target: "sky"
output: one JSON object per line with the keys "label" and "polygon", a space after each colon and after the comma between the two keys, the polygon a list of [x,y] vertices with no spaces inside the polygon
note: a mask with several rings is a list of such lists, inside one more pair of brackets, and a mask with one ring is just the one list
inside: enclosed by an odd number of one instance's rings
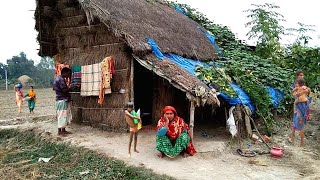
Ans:
{"label": "sky", "polygon": [[[280,8],[279,12],[283,15],[286,20],[285,24],[282,24],[287,28],[296,27],[298,22],[316,26],[316,32],[309,35],[313,38],[309,45],[312,46],[320,46],[320,24],[320,15],[316,0],[293,1],[285,0],[224,0],[220,1],[216,0],[178,0],[178,2],[190,5],[206,15],[208,18],[216,23],[228,26],[236,34],[239,39],[246,40],[249,45],[254,45],[254,41],[247,41],[246,33],[249,31],[244,25],[248,20],[245,13],[243,11],[249,8],[251,4],[276,3]],[[37,63],[41,60],[37,54],[39,46],[36,39],[37,35],[37,31],[34,29],[35,25],[34,16],[35,4],[35,0],[11,0],[9,1],[4,1],[0,7],[0,20],[1,24],[0,33],[0,63],[6,63],[7,59],[9,59],[23,51],[27,54],[27,58],[33,60]],[[294,41],[294,38],[284,38],[282,44],[288,44]]]}

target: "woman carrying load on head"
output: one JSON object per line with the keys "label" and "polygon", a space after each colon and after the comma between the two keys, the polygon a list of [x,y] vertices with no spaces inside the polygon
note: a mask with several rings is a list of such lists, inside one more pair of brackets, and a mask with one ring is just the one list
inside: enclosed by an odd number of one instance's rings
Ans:
{"label": "woman carrying load on head", "polygon": [[176,111],[174,107],[170,106],[166,106],[162,112],[162,116],[158,122],[157,129],[156,145],[156,149],[161,152],[157,155],[161,158],[165,155],[172,158],[180,154],[182,154],[185,158],[189,155],[193,156],[196,152],[191,139],[188,125],[184,121],[181,117],[178,116]]}
{"label": "woman carrying load on head", "polygon": [[17,83],[19,84],[15,85],[16,97],[16,105],[17,103],[19,113],[23,112],[22,111],[23,99],[22,84],[21,83]]}

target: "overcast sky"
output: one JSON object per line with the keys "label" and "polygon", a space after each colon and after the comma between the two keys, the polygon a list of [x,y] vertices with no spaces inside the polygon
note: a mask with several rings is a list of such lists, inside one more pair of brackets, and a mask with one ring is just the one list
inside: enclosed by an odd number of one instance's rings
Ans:
{"label": "overcast sky", "polygon": [[[280,13],[284,15],[286,20],[285,27],[298,27],[295,25],[299,22],[316,26],[316,32],[312,33],[313,40],[309,45],[320,45],[320,40],[318,37],[320,34],[320,15],[318,6],[315,0],[294,1],[284,0],[223,0],[219,1],[207,0],[178,0],[178,2],[188,4],[197,9],[208,16],[208,18],[219,24],[222,24],[230,27],[232,31],[238,35],[239,39],[247,40],[246,34],[248,30],[243,25],[248,21],[245,17],[246,15],[243,11],[249,8],[251,3],[260,4],[267,2],[271,3],[273,2],[280,6]],[[33,17],[35,8],[35,0],[12,0],[8,1],[4,1],[0,7],[0,20],[1,24],[0,33],[0,62],[4,63],[13,56],[18,54],[22,51],[26,53],[28,58],[39,62],[40,58],[37,54],[39,46],[36,40],[37,33],[34,29],[35,22]],[[294,40],[292,39],[284,39],[283,43],[288,43]]]}

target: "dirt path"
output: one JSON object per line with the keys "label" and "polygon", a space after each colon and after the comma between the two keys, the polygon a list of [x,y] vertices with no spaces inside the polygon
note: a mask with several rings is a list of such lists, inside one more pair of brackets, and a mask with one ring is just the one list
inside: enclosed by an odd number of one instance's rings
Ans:
{"label": "dirt path", "polygon": [[[273,141],[285,148],[285,156],[280,159],[271,158],[269,155],[260,155],[253,158],[245,158],[235,153],[233,148],[230,148],[228,137],[223,134],[224,128],[213,131],[207,131],[210,137],[203,137],[199,131],[195,135],[195,146],[198,152],[194,157],[190,157],[186,159],[180,157],[173,159],[166,158],[160,159],[156,156],[155,143],[155,132],[152,128],[144,130],[139,134],[138,145],[139,154],[133,153],[131,158],[127,158],[127,150],[128,134],[113,133],[102,131],[85,126],[81,126],[73,124],[70,129],[73,133],[67,137],[61,138],[56,136],[56,123],[53,116],[46,116],[47,112],[54,113],[53,107],[48,107],[43,112],[41,108],[37,108],[38,115],[43,116],[40,118],[26,115],[26,118],[12,118],[12,120],[3,120],[0,124],[0,128],[10,128],[33,129],[39,132],[43,136],[49,139],[60,142],[69,142],[74,145],[88,148],[118,159],[122,160],[131,165],[149,168],[160,174],[165,174],[180,179],[320,179],[320,160],[319,151],[314,151],[315,146],[320,142],[314,142],[320,133],[316,126],[310,130],[313,136],[307,136],[306,144],[312,144],[305,148],[289,145],[285,134],[274,137]],[[319,123],[319,119],[313,123]],[[50,102],[45,100],[42,102]],[[5,114],[4,117],[9,117]]]}

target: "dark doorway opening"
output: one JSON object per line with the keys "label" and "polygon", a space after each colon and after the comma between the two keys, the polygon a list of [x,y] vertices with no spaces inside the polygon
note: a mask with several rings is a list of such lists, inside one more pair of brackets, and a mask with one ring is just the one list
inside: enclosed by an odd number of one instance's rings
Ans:
{"label": "dark doorway opening", "polygon": [[149,70],[140,65],[137,61],[134,61],[134,100],[135,108],[136,112],[139,108],[141,112],[141,118],[143,122],[143,125],[148,125],[152,124],[152,114],[153,94],[153,79],[154,74]]}

